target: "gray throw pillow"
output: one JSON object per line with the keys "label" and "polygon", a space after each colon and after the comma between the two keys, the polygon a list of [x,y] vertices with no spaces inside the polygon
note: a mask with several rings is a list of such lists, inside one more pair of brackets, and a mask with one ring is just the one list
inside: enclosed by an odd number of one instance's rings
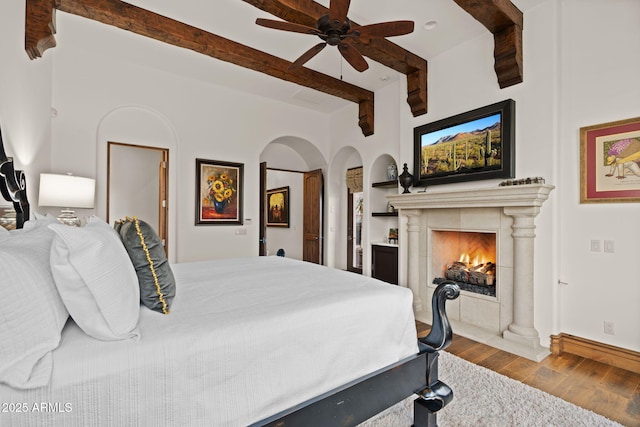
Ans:
{"label": "gray throw pillow", "polygon": [[164,314],[169,314],[171,304],[176,293],[176,285],[174,276],[169,264],[161,241],[154,229],[148,224],[135,217],[124,220],[120,220],[115,223],[114,227],[120,236],[137,274],[140,288],[140,299],[144,306]]}

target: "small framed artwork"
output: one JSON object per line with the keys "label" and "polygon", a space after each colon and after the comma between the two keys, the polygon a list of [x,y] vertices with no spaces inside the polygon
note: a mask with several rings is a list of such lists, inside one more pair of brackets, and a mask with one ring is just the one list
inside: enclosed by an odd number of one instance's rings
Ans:
{"label": "small framed artwork", "polygon": [[195,225],[243,225],[243,164],[203,159],[196,159],[196,210]]}
{"label": "small framed artwork", "polygon": [[267,211],[267,226],[276,227],[284,227],[288,228],[290,224],[289,219],[289,186],[268,190],[267,189],[266,196],[268,213]]}
{"label": "small framed artwork", "polygon": [[396,228],[391,228],[389,229],[388,238],[388,242],[392,244],[397,244],[398,242],[398,229]]}
{"label": "small framed artwork", "polygon": [[580,203],[605,203],[628,202],[640,202],[640,117],[596,125],[580,128]]}

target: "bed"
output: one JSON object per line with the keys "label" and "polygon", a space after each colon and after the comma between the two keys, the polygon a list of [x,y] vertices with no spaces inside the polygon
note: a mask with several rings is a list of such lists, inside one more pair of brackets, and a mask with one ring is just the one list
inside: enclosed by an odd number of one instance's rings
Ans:
{"label": "bed", "polygon": [[[437,353],[451,342],[452,332],[445,313],[445,300],[457,297],[458,288],[449,282],[438,287],[433,298],[434,325],[428,337],[417,341],[411,290],[340,270],[279,257],[251,257],[170,265],[177,289],[168,316],[139,304],[135,319],[118,318],[119,325],[128,325],[116,339],[90,337],[66,298],[55,320],[48,323],[59,335],[38,356],[33,372],[19,375],[20,369],[9,368],[0,349],[0,354],[0,412],[0,425],[25,426],[145,425],[154,426],[263,426],[354,426],[415,393],[414,426],[436,425],[436,413],[454,397],[450,388],[438,379]],[[52,219],[44,217],[29,218],[23,172],[13,170],[13,164],[1,149],[0,154],[0,186],[3,196],[18,204],[15,211],[23,214],[16,230],[0,236],[0,249],[5,250],[0,266],[5,271],[25,258],[48,255],[47,232],[63,225],[51,225]],[[46,262],[32,263],[29,273],[45,275],[56,268],[51,254],[51,266]],[[34,290],[51,307],[56,291]],[[103,245],[97,253],[83,248],[83,256],[97,258],[105,255]],[[13,321],[18,329],[23,324],[0,313],[4,326]],[[11,280],[3,280],[0,287],[17,286]],[[41,286],[37,280],[30,280],[25,286]],[[21,302],[25,307],[35,302],[34,298]],[[69,227],[64,233],[81,233]],[[40,344],[48,339],[33,337]]]}

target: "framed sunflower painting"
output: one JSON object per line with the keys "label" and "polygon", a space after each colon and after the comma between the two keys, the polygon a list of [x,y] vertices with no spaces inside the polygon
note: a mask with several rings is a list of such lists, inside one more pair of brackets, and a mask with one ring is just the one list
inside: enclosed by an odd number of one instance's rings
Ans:
{"label": "framed sunflower painting", "polygon": [[243,164],[202,159],[196,159],[196,212],[195,225],[243,225],[243,220]]}

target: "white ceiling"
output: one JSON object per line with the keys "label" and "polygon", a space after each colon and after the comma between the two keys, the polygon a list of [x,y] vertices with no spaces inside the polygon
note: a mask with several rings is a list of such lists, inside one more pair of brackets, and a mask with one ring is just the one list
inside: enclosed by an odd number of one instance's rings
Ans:
{"label": "white ceiling", "polygon": [[[63,46],[67,43],[111,55],[119,56],[138,63],[206,82],[222,85],[328,113],[349,103],[347,101],[183,49],[172,47],[141,37],[132,37],[124,31],[93,23],[83,18],[57,13],[58,45]],[[294,60],[312,46],[320,42],[316,36],[286,32],[261,27],[255,24],[256,17],[278,19],[240,0],[217,0],[213,1],[195,0],[129,0],[130,3],[290,61]],[[351,0],[348,17],[361,25],[394,20],[414,20],[416,30],[411,34],[388,39],[393,42],[427,60],[467,40],[486,34],[487,30],[452,0]],[[399,73],[367,58],[370,68],[362,73],[353,70],[334,47],[329,46],[307,63],[307,67],[372,91],[405,77]],[[545,0],[511,0],[524,12]],[[437,24],[434,29],[425,29],[425,23],[436,20]],[[328,7],[330,0],[319,0],[318,3]]]}

